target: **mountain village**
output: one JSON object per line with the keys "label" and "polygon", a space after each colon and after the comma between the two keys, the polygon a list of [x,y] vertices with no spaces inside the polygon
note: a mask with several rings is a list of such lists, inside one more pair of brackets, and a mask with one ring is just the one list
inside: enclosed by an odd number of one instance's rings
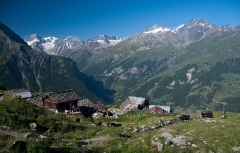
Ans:
{"label": "mountain village", "polygon": [[118,118],[119,115],[123,115],[129,111],[134,111],[138,112],[144,109],[150,113],[155,113],[165,115],[172,113],[171,106],[150,105],[148,99],[141,97],[130,96],[120,105],[120,109],[108,108],[101,102],[97,102],[93,103],[86,97],[79,97],[73,90],[69,90],[58,92],[54,92],[47,94],[40,92],[35,92],[31,93],[28,89],[13,89],[6,92],[11,94],[15,97],[19,97],[28,101],[39,107],[43,107],[48,109],[57,113],[74,114],[80,113],[87,117],[97,118],[102,117],[109,117]]}

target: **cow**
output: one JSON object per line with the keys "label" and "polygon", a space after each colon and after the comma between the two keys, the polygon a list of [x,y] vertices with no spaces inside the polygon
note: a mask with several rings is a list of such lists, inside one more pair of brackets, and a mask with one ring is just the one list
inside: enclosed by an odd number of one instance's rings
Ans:
{"label": "cow", "polygon": [[210,111],[206,111],[208,112],[202,112],[201,115],[203,117],[212,118],[213,116],[212,112]]}
{"label": "cow", "polygon": [[118,127],[122,126],[122,124],[114,122],[108,122],[107,125],[109,127]]}
{"label": "cow", "polygon": [[181,119],[183,123],[184,120],[188,120],[189,123],[190,119],[190,115],[181,115],[183,116],[179,117],[180,121]]}

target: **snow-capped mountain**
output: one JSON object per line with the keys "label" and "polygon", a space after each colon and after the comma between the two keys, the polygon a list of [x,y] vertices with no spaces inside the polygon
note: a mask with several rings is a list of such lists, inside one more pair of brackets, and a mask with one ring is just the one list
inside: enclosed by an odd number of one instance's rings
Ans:
{"label": "snow-capped mountain", "polygon": [[50,37],[42,38],[35,34],[29,36],[24,39],[27,43],[30,46],[34,49],[40,51],[40,52],[44,52],[51,55],[58,55],[63,54],[64,51],[68,50],[72,50],[81,49],[96,52],[94,51],[99,51],[108,47],[111,46],[115,45],[125,39],[126,38],[121,38],[113,36],[100,35],[86,41],[87,42],[82,41],[79,37],[74,36],[70,36],[63,40],[55,37]]}
{"label": "snow-capped mountain", "polygon": [[83,43],[83,41],[78,37],[74,36],[70,36],[63,40],[55,37],[50,37],[42,38],[35,34],[32,35],[27,37],[23,40],[30,46],[34,49],[41,52],[44,52],[51,55],[58,55],[62,53],[63,51],[67,50],[71,49],[70,50],[79,48]]}
{"label": "snow-capped mountain", "polygon": [[115,45],[125,39],[126,38],[121,38],[113,36],[112,36],[101,35],[97,36],[93,38],[88,40],[86,43],[92,43],[97,42],[103,45],[111,46]]}
{"label": "snow-capped mountain", "polygon": [[[170,101],[174,101],[178,106],[180,101],[184,107],[188,104],[194,104],[196,99],[201,99],[199,106],[204,102],[208,108],[205,91],[206,86],[210,87],[213,92],[217,81],[216,77],[223,76],[218,73],[226,73],[221,69],[225,64],[227,71],[232,73],[233,69],[231,63],[236,66],[236,58],[240,58],[240,26],[218,25],[212,24],[203,19],[194,19],[184,24],[171,28],[156,24],[149,28],[146,28],[127,38],[120,43],[108,48],[103,51],[93,55],[82,63],[84,57],[88,54],[79,54],[73,58],[77,63],[81,71],[93,76],[98,80],[103,81],[107,87],[117,91],[115,99],[123,99],[129,95],[143,95],[156,102],[163,98],[165,102]],[[200,91],[204,91],[202,96],[198,95]],[[235,71],[239,74],[239,68]],[[185,98],[193,96],[188,100]],[[232,62],[227,61],[230,58]],[[215,82],[211,85],[208,85],[212,82]],[[220,82],[218,83],[221,88]],[[183,98],[180,100],[179,97]]]}
{"label": "snow-capped mountain", "polygon": [[93,38],[86,41],[83,46],[80,47],[84,50],[90,51],[89,52],[92,54],[96,52],[98,52],[104,49],[110,47],[108,46],[113,46],[117,44],[127,38],[121,38],[113,36],[100,35],[98,36],[97,36]]}
{"label": "snow-capped mountain", "polygon": [[[163,46],[168,45],[166,44],[171,43],[173,45],[178,48],[182,47],[186,47],[192,43],[199,41],[207,37],[217,35],[222,32],[232,32],[236,31],[239,27],[234,27],[227,25],[220,26],[213,24],[210,23],[203,19],[193,19],[186,23],[187,24],[182,24],[176,27],[171,28],[165,27],[161,25],[155,24],[150,28],[147,28],[140,32],[128,38],[130,39],[125,43],[127,43],[131,45],[136,45],[140,47],[140,50],[144,50],[148,48],[156,47],[157,44]],[[144,44],[148,44],[147,46]]]}
{"label": "snow-capped mountain", "polygon": [[47,42],[42,38],[37,35],[38,34],[34,34],[30,36],[29,36],[24,39],[25,42],[28,42],[26,43],[34,49],[41,52],[45,52],[42,45],[43,44]]}

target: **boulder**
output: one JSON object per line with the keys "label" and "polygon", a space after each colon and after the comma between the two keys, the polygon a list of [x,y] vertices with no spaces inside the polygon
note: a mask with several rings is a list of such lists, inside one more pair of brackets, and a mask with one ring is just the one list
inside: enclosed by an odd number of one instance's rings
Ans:
{"label": "boulder", "polygon": [[94,113],[93,115],[92,113],[92,118],[100,118],[104,116],[104,114],[102,113]]}
{"label": "boulder", "polygon": [[235,151],[240,151],[240,147],[233,147],[232,150]]}
{"label": "boulder", "polygon": [[163,144],[160,142],[156,142],[152,141],[152,144],[157,145],[159,153],[160,152],[161,152],[163,148]]}
{"label": "boulder", "polygon": [[197,148],[197,145],[195,144],[191,144],[191,147],[196,148]]}
{"label": "boulder", "polygon": [[185,138],[185,136],[178,136],[174,137],[174,136],[167,132],[163,132],[165,133],[162,133],[162,136],[166,139],[165,144],[169,142],[171,142],[178,145],[186,145]]}
{"label": "boulder", "polygon": [[116,116],[123,115],[125,112],[124,111],[119,109],[113,108],[109,108],[106,110],[110,112],[114,115],[118,115]]}
{"label": "boulder", "polygon": [[30,123],[29,126],[31,130],[32,128],[32,130],[37,128],[37,124],[35,123]]}
{"label": "boulder", "polygon": [[135,132],[133,133],[138,132],[139,132],[139,128],[138,127],[134,127],[132,132]]}

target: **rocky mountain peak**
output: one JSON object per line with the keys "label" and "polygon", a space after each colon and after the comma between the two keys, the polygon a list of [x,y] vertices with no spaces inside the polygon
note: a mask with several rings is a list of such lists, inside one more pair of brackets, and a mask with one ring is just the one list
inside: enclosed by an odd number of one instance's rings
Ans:
{"label": "rocky mountain peak", "polygon": [[63,40],[68,41],[81,42],[82,44],[83,41],[77,36],[69,36]]}
{"label": "rocky mountain peak", "polygon": [[203,19],[196,18],[198,19],[193,19],[186,23],[188,24],[185,24],[189,27],[190,25],[190,27],[199,26],[206,27],[212,24],[209,23],[209,22]]}
{"label": "rocky mountain peak", "polygon": [[124,38],[120,38],[115,36],[100,35],[98,36],[97,36],[93,38],[88,40],[87,43],[93,43],[91,42],[95,43],[93,42],[97,43],[95,42],[106,45],[110,45],[111,46],[116,44],[122,41],[123,39],[124,41]]}
{"label": "rocky mountain peak", "polygon": [[152,28],[153,29],[155,29],[163,27],[161,24],[157,24],[155,23]]}

